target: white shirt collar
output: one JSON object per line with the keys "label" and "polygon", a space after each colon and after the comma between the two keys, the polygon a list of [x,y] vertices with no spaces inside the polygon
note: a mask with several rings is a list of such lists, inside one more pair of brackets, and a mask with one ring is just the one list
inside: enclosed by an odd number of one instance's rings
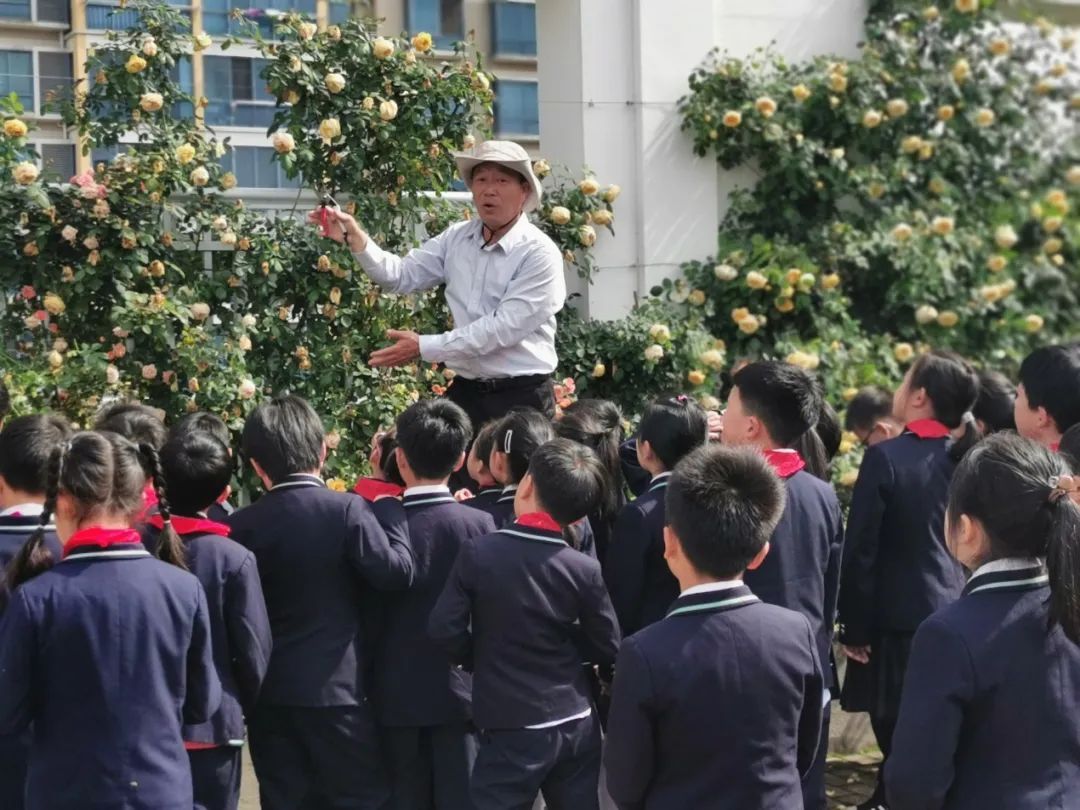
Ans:
{"label": "white shirt collar", "polygon": [[[486,250],[492,251],[498,248],[506,255],[516,244],[524,239],[526,228],[531,224],[527,214],[522,213],[510,229],[506,231],[498,241],[489,246]],[[477,214],[475,233],[480,243],[483,244],[484,223]]]}
{"label": "white shirt collar", "polygon": [[508,494],[514,492],[518,489],[518,484],[506,485],[502,490],[504,494]]}
{"label": "white shirt collar", "polygon": [[35,503],[25,503],[23,504],[17,504],[0,512],[0,516],[10,516],[14,515],[25,516],[40,516],[43,511],[43,505]]}
{"label": "white shirt collar", "polygon": [[650,480],[650,484],[669,478],[673,475],[673,471],[666,471],[652,477]]}
{"label": "white shirt collar", "polygon": [[739,579],[704,583],[687,588],[681,592],[680,597],[688,596],[702,593],[729,590],[744,585],[743,580]]}
{"label": "white shirt collar", "polygon": [[1003,558],[991,561],[977,568],[972,574],[972,578],[986,574],[1014,571],[1043,567],[1043,561],[1037,558],[1021,558]]}
{"label": "white shirt collar", "polygon": [[435,494],[450,494],[449,486],[443,485],[423,485],[406,488],[404,492],[404,497]]}

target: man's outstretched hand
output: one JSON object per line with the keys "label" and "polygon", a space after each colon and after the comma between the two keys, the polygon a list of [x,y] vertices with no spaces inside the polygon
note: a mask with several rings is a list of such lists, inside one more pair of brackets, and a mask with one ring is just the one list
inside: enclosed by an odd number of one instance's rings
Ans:
{"label": "man's outstretched hand", "polygon": [[420,357],[419,335],[411,331],[388,330],[387,335],[388,340],[395,341],[392,345],[372,353],[369,359],[369,365],[373,367],[393,367],[407,365]]}
{"label": "man's outstretched hand", "polygon": [[308,213],[308,221],[321,226],[325,221],[326,231],[324,235],[338,242],[345,242],[348,236],[348,244],[351,249],[358,252],[364,250],[367,244],[367,236],[353,217],[339,208],[325,206]]}

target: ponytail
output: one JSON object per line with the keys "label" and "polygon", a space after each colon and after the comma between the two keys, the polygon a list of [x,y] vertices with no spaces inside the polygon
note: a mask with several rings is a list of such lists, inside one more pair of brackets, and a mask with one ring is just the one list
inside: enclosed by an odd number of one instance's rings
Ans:
{"label": "ponytail", "polygon": [[157,502],[158,510],[163,522],[158,544],[157,555],[159,559],[184,570],[188,570],[183,544],[171,522],[171,512],[167,496],[166,486],[158,452],[153,446],[147,443],[139,443],[138,452],[152,480]]}
{"label": "ponytail", "polygon": [[794,447],[803,459],[806,466],[806,471],[815,477],[827,482],[831,481],[828,455],[824,443],[815,427],[812,427],[796,440]]}
{"label": "ponytail", "polygon": [[957,463],[984,437],[972,413],[968,411],[963,414],[962,423],[963,431],[960,436],[950,442],[946,451],[949,458]]}
{"label": "ponytail", "polygon": [[580,531],[575,524],[569,524],[561,528],[561,533],[564,541],[573,549],[580,551],[582,540]]}
{"label": "ponytail", "polygon": [[44,542],[49,522],[55,512],[63,464],[67,449],[66,445],[56,447],[50,452],[47,475],[46,495],[38,526],[13,558],[7,569],[4,582],[5,592],[5,603],[17,587],[50,569],[56,562],[52,553]]}
{"label": "ponytail", "polygon": [[1062,497],[1056,489],[1051,495],[1047,508],[1051,510],[1050,527],[1046,550],[1046,564],[1050,582],[1050,622],[1060,624],[1066,636],[1076,644],[1080,644],[1080,506],[1066,494]]}

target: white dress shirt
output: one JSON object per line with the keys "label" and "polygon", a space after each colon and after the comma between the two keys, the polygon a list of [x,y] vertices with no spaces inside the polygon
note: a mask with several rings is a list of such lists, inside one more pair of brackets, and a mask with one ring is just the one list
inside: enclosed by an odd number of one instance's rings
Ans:
{"label": "white dress shirt", "polygon": [[405,294],[446,284],[446,297],[454,322],[453,330],[439,335],[420,335],[420,355],[425,362],[442,363],[468,379],[491,379],[554,373],[558,363],[555,348],[556,313],[564,306],[566,294],[562,255],[554,242],[523,215],[496,244],[483,248],[482,221],[476,219],[454,225],[402,258],[385,252],[369,238],[365,250],[353,255],[370,278],[388,292]]}

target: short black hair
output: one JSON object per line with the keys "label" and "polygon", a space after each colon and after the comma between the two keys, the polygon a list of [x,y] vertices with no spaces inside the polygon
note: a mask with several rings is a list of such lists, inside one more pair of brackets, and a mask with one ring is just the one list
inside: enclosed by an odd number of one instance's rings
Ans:
{"label": "short black hair", "polygon": [[590,448],[568,439],[559,438],[546,443],[532,454],[529,469],[536,491],[537,499],[545,511],[561,526],[567,527],[592,513],[606,497],[610,482],[603,464],[597,455]]}
{"label": "short black hair", "polygon": [[878,421],[891,418],[893,410],[893,394],[880,386],[867,386],[860,389],[847,405],[844,422],[846,430],[853,431],[859,430],[870,431]]}
{"label": "short black hair", "polygon": [[773,440],[783,447],[789,447],[819,421],[822,403],[815,380],[806,370],[789,363],[773,361],[759,361],[746,366],[733,376],[733,384],[738,390],[745,410],[759,419]]}
{"label": "short black hair", "polygon": [[2,377],[0,377],[0,422],[3,422],[4,418],[10,413],[11,405],[10,395],[6,385],[4,382]]}
{"label": "short black hair", "polygon": [[781,515],[785,500],[784,486],[760,453],[751,448],[738,448],[711,443],[687,455],[676,467],[666,491],[666,522],[678,538],[686,557],[697,571],[719,579],[728,579],[741,574],[769,539]]}
{"label": "short black hair", "polygon": [[396,450],[398,446],[396,431],[396,427],[391,427],[390,429],[382,432],[378,438],[378,443],[380,455],[380,472],[386,481],[401,487],[405,486],[397,461]]}
{"label": "short black hair", "polygon": [[1067,460],[1076,474],[1080,474],[1080,423],[1077,423],[1068,429],[1062,436],[1059,446],[1059,451]]}
{"label": "short black hair", "polygon": [[691,398],[681,395],[662,397],[645,407],[638,431],[639,440],[648,442],[653,452],[667,470],[671,470],[684,456],[707,441],[708,424],[706,412]]}
{"label": "short black hair", "polygon": [[48,469],[52,455],[71,435],[71,427],[64,417],[54,414],[38,414],[18,417],[6,423],[0,433],[0,474],[11,488],[36,495],[44,495],[48,487]]}
{"label": "short black hair", "polygon": [[94,426],[95,430],[115,433],[128,439],[137,445],[146,444],[159,451],[169,436],[158,411],[143,404],[135,402],[122,402],[110,406],[98,416]]}
{"label": "short black hair", "polygon": [[554,438],[554,429],[550,420],[537,410],[525,407],[518,407],[510,410],[499,423],[493,435],[493,451],[506,453],[512,485],[520,482],[528,471],[532,455],[538,448]]}
{"label": "short black hair", "polygon": [[1080,345],[1051,345],[1037,349],[1027,356],[1020,367],[1019,380],[1024,387],[1028,403],[1032,409],[1043,407],[1054,421],[1058,431],[1063,433],[1074,424],[1080,423]]}
{"label": "short black hair", "polygon": [[499,426],[499,420],[488,420],[480,429],[476,434],[473,445],[477,458],[481,461],[486,469],[489,465],[490,457],[494,444],[494,439],[496,431]]}
{"label": "short black hair", "polygon": [[972,411],[973,415],[984,423],[988,433],[1016,429],[1014,410],[1016,394],[1016,388],[1009,379],[999,372],[991,370],[984,370],[979,373],[979,393]]}
{"label": "short black hair", "polygon": [[307,401],[297,395],[282,395],[260,404],[246,420],[241,437],[241,449],[246,457],[257,462],[274,484],[290,475],[315,470],[321,467],[323,455],[324,429],[319,417]]}
{"label": "short black hair", "polygon": [[174,514],[192,517],[214,504],[228,486],[232,473],[232,459],[225,444],[207,431],[192,430],[175,435],[168,440],[160,452],[160,464],[170,505]]}
{"label": "short black hair", "polygon": [[224,420],[212,413],[205,411],[197,411],[185,415],[173,425],[169,432],[169,439],[195,432],[209,433],[228,448],[231,446],[232,438],[230,431]]}
{"label": "short black hair", "polygon": [[472,427],[468,416],[462,408],[449,400],[439,398],[419,401],[408,408],[396,419],[397,442],[410,466],[421,479],[440,479],[450,477],[472,438]]}
{"label": "short black hair", "polygon": [[827,460],[831,462],[838,453],[843,440],[843,431],[837,411],[825,400],[821,399],[821,408],[818,421],[814,428],[823,446]]}

